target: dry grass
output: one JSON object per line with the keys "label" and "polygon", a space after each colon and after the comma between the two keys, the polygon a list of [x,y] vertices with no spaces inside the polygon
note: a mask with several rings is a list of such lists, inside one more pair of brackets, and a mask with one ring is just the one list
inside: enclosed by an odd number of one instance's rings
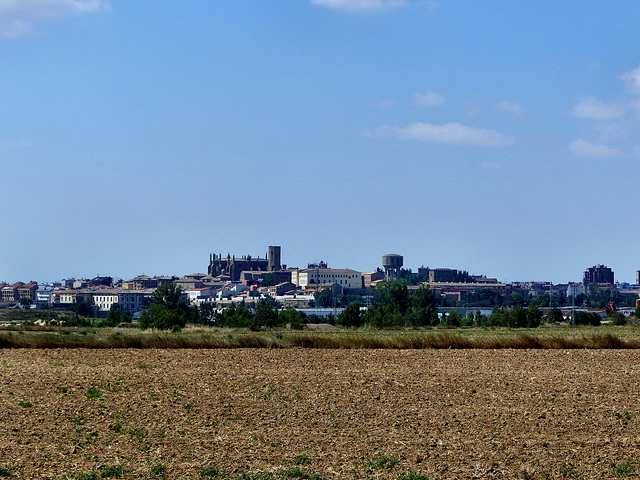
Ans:
{"label": "dry grass", "polygon": [[640,339],[635,336],[622,337],[607,331],[600,333],[594,329],[563,331],[553,334],[535,332],[530,330],[525,333],[514,331],[436,331],[389,331],[291,332],[255,332],[224,330],[215,330],[180,333],[127,331],[93,329],[87,330],[78,329],[54,331],[10,331],[0,332],[0,348],[88,348],[92,349],[121,348],[145,349],[152,348],[182,349],[187,348],[297,348],[320,349],[584,349],[640,349]]}

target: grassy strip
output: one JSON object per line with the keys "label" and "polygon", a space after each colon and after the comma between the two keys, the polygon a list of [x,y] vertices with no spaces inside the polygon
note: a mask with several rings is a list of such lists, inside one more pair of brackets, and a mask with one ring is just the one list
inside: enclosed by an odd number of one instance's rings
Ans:
{"label": "grassy strip", "polygon": [[456,332],[424,332],[403,334],[403,332],[348,332],[248,332],[180,333],[137,332],[133,333],[109,332],[90,333],[82,332],[0,332],[0,348],[137,348],[141,349],[152,348],[178,349],[183,348],[310,348],[335,349],[579,349],[631,349],[640,348],[640,338],[621,338],[611,333],[540,335],[514,333],[510,335],[500,334],[469,335]]}

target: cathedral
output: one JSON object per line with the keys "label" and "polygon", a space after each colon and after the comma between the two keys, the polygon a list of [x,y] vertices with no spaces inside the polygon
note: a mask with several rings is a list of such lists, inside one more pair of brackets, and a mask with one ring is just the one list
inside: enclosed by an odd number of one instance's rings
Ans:
{"label": "cathedral", "polygon": [[236,257],[229,254],[225,258],[221,255],[211,254],[208,270],[208,275],[213,277],[224,276],[229,276],[231,281],[239,281],[242,272],[247,271],[256,271],[273,272],[281,269],[281,246],[269,246],[267,254],[264,258],[248,256]]}

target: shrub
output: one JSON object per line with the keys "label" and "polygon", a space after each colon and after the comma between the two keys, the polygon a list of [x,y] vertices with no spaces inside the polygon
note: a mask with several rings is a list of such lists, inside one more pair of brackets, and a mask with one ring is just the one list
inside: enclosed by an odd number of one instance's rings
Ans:
{"label": "shrub", "polygon": [[306,478],[307,476],[306,472],[298,466],[296,466],[296,467],[289,469],[281,471],[280,474],[283,478]]}
{"label": "shrub", "polygon": [[281,318],[280,323],[283,325],[289,325],[291,329],[298,330],[303,330],[307,322],[307,317],[305,313],[297,310],[291,307],[289,307],[279,313]]}
{"label": "shrub", "polygon": [[95,472],[92,472],[88,473],[80,473],[76,474],[75,480],[98,480],[99,478],[97,473]]}
{"label": "shrub", "polygon": [[152,466],[149,472],[152,477],[160,477],[164,478],[164,476],[166,472],[166,467],[164,464],[160,463]]}
{"label": "shrub", "polygon": [[92,399],[100,398],[101,396],[101,390],[98,388],[93,388],[91,387],[87,389],[86,394],[87,398]]}
{"label": "shrub", "polygon": [[368,468],[377,469],[377,470],[390,469],[399,463],[399,460],[396,458],[383,455],[375,459],[366,459],[365,464]]}
{"label": "shrub", "polygon": [[444,326],[450,326],[459,327],[464,320],[462,316],[455,310],[451,310],[446,317],[443,314],[443,319],[441,323]]}
{"label": "shrub", "polygon": [[429,477],[426,475],[418,473],[414,471],[409,471],[411,472],[407,475],[402,475],[398,476],[397,480],[429,480]]}
{"label": "shrub", "polygon": [[313,461],[309,456],[305,454],[300,454],[302,455],[298,455],[294,458],[293,463],[294,465],[298,465],[311,464]]}
{"label": "shrub", "polygon": [[360,306],[357,302],[353,302],[346,307],[339,315],[337,319],[337,324],[347,327],[359,327],[361,324]]}
{"label": "shrub", "polygon": [[549,311],[547,315],[547,323],[555,323],[560,322],[564,320],[561,310],[556,307],[552,307]]}
{"label": "shrub", "polygon": [[200,471],[200,476],[206,478],[216,478],[220,473],[219,469],[216,467],[209,466],[204,468]]}
{"label": "shrub", "polygon": [[124,471],[123,467],[119,466],[107,466],[101,471],[100,476],[102,478],[108,478],[113,477],[118,478],[122,476],[124,472]]}
{"label": "shrub", "polygon": [[616,311],[612,311],[608,316],[614,325],[620,326],[626,324],[626,318],[624,314],[620,312]]}
{"label": "shrub", "polygon": [[601,324],[601,320],[600,316],[596,313],[592,313],[580,311],[575,313],[574,320],[576,325],[587,325],[598,326]]}
{"label": "shrub", "polygon": [[613,464],[611,468],[613,474],[618,477],[623,478],[628,476],[634,472],[634,467],[629,463],[622,464]]}

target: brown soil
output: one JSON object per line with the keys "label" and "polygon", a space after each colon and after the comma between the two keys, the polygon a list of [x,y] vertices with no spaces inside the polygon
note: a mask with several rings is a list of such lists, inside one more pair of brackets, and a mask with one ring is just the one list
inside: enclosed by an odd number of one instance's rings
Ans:
{"label": "brown soil", "polygon": [[[303,349],[163,350],[43,350],[0,350],[0,475],[10,469],[14,478],[74,478],[79,473],[108,477],[123,469],[123,478],[162,478],[200,478],[204,468],[218,467],[218,477],[271,472],[273,477],[318,474],[325,478],[398,478],[414,470],[431,478],[599,478],[636,477],[640,467],[640,415],[638,386],[640,378],[640,351],[602,350],[307,350]],[[100,389],[98,398],[88,398],[89,389]]]}

